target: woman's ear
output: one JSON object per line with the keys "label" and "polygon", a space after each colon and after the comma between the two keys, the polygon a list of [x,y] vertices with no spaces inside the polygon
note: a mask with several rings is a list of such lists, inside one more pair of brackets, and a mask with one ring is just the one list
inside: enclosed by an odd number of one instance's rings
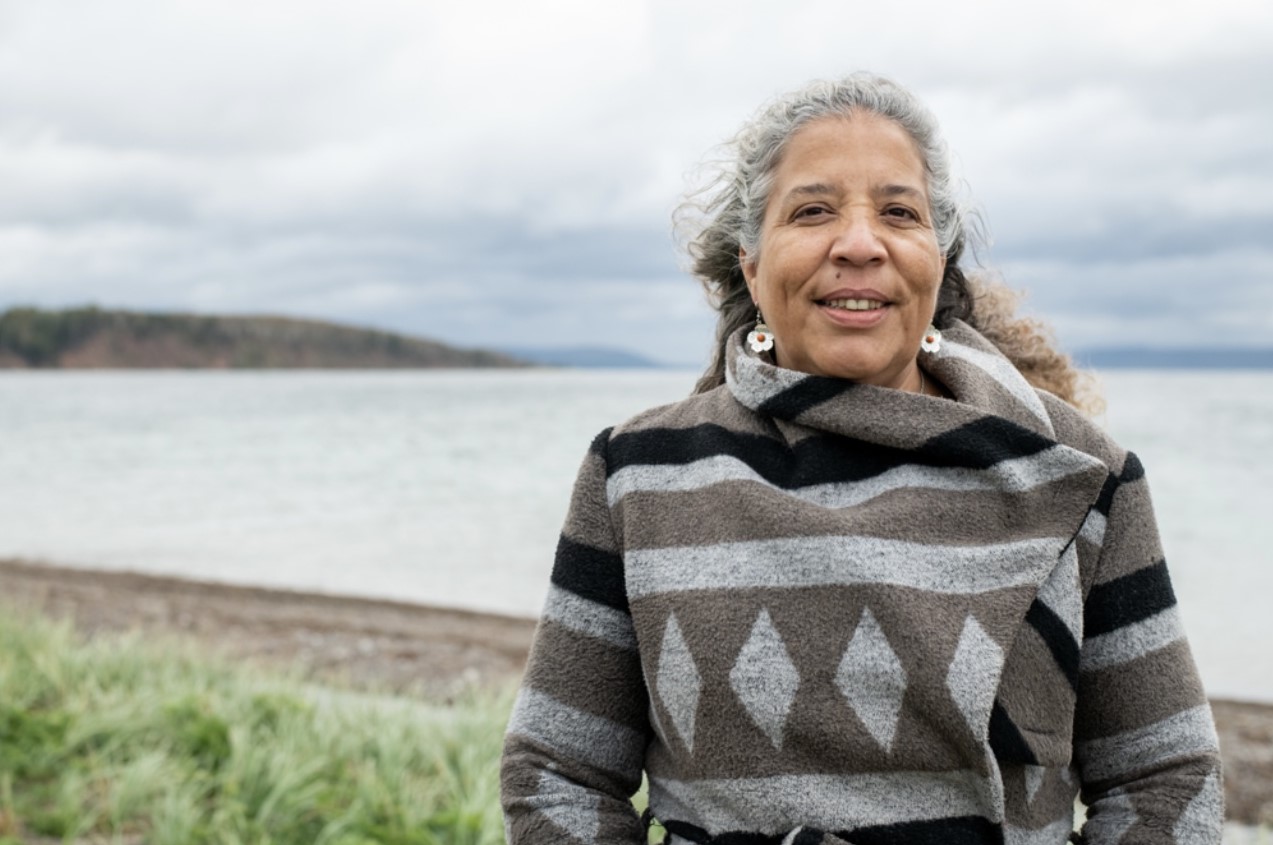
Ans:
{"label": "woman's ear", "polygon": [[750,260],[745,249],[739,246],[739,263],[753,303],[758,302],[756,287],[756,263]]}

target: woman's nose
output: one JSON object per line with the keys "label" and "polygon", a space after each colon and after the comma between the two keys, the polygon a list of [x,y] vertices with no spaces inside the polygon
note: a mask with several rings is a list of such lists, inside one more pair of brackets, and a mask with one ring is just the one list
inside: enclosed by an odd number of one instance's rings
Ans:
{"label": "woman's nose", "polygon": [[886,256],[886,250],[877,230],[874,217],[863,214],[856,214],[845,217],[831,246],[831,257],[833,261],[842,262],[862,267],[875,261],[882,261]]}

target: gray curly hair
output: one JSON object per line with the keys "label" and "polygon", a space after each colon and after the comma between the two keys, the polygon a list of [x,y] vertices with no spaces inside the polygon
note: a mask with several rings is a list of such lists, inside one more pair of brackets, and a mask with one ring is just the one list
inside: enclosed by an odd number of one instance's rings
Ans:
{"label": "gray curly hair", "polygon": [[700,393],[724,383],[725,343],[734,333],[754,320],[755,310],[739,259],[741,247],[752,262],[758,257],[762,224],[776,169],[791,137],[808,123],[826,117],[847,117],[863,111],[896,121],[914,141],[925,167],[933,224],[940,250],[947,260],[933,323],[942,329],[954,319],[969,319],[973,309],[967,281],[958,264],[967,240],[967,211],[960,199],[952,176],[949,152],[933,115],[913,94],[889,79],[868,73],[856,73],[836,81],[816,81],[765,106],[723,147],[724,159],[716,163],[713,176],[703,188],[691,194],[675,213],[678,230],[697,229],[686,241],[692,269],[719,315],[711,363],[695,389]]}

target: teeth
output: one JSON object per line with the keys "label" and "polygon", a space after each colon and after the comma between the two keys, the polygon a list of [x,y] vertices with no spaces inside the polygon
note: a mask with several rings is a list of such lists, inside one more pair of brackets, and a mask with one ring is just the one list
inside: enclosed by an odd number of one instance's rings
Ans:
{"label": "teeth", "polygon": [[858,311],[873,310],[883,307],[884,303],[879,301],[867,299],[839,299],[837,300],[828,300],[824,303],[829,307],[841,309]]}

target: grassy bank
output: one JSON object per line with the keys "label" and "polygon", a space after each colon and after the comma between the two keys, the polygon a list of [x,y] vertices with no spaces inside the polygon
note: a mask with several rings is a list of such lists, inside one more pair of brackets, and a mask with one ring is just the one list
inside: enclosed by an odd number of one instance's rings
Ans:
{"label": "grassy bank", "polygon": [[497,794],[497,764],[510,696],[478,698],[450,706],[324,690],[226,665],[184,646],[151,644],[135,638],[80,642],[70,627],[35,618],[16,619],[6,613],[0,620],[0,844],[50,840],[154,843],[158,845],[301,843],[305,845],[492,845],[503,841]]}
{"label": "grassy bank", "polygon": [[[69,626],[36,617],[16,618],[0,605],[0,845],[65,842],[131,845],[291,845],[496,845],[504,842],[497,793],[498,756],[512,695],[475,697],[449,707],[405,697],[376,697],[315,686],[230,665],[187,645],[105,637],[85,644]],[[1269,829],[1232,826],[1226,831],[1226,845],[1273,845]]]}

